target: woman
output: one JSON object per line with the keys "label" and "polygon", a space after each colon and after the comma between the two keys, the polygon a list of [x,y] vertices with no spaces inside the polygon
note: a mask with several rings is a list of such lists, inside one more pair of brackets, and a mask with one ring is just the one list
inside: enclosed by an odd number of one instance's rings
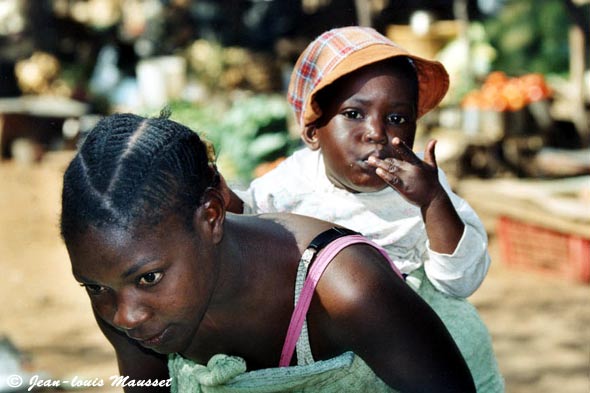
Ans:
{"label": "woman", "polygon": [[[172,378],[172,391],[403,391],[406,392],[474,392],[473,380],[463,359],[445,327],[428,306],[406,284],[377,247],[343,229],[333,230],[331,223],[297,215],[234,215],[224,211],[226,189],[214,166],[208,161],[207,150],[195,132],[166,118],[149,119],[129,114],[116,114],[102,119],[89,135],[64,175],[61,230],[71,260],[74,277],[86,288],[99,326],[116,350],[121,376],[128,376],[126,391],[133,391],[134,384],[144,393],[146,385],[157,385],[159,381]],[[309,264],[311,263],[310,277],[303,285]],[[171,388],[150,386],[155,391]],[[323,252],[330,248],[333,259]]]}

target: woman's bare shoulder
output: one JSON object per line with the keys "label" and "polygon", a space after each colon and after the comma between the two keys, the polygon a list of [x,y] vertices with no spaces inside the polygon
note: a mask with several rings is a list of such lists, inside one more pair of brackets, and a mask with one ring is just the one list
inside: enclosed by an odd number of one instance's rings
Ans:
{"label": "woman's bare shoulder", "polygon": [[[445,392],[459,391],[466,392],[473,391],[473,382],[462,356],[442,322],[433,311],[393,270],[377,249],[365,244],[354,244],[344,249],[335,256],[318,283],[315,304],[316,319],[326,332],[323,338],[342,351],[351,350],[361,357],[383,380],[392,386],[411,391],[420,385],[428,391]],[[428,374],[430,380],[423,380]],[[405,364],[401,370],[399,364]]]}
{"label": "woman's bare shoulder", "polygon": [[284,228],[289,232],[292,233],[295,239],[306,248],[313,238],[322,232],[327,230],[336,224],[309,216],[291,213],[268,213],[259,215],[262,219],[272,220]]}

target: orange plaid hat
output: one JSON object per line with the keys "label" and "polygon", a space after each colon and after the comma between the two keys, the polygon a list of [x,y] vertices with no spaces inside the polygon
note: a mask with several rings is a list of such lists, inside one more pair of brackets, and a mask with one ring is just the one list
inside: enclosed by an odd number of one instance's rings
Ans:
{"label": "orange plaid hat", "polygon": [[445,95],[449,86],[449,77],[444,67],[440,62],[428,60],[411,54],[372,28],[351,26],[333,29],[325,32],[308,45],[297,61],[291,76],[287,98],[293,108],[297,122],[301,126],[310,125],[320,117],[322,113],[315,99],[316,94],[325,87],[345,75],[367,65],[398,56],[408,57],[416,70],[418,82],[418,93],[417,116],[420,117],[438,105]]}

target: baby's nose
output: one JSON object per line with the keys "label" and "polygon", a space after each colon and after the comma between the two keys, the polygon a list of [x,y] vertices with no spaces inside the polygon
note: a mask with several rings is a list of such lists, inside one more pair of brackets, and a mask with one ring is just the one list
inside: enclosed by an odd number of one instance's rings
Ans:
{"label": "baby's nose", "polygon": [[370,143],[385,144],[387,143],[387,134],[384,125],[379,121],[369,121],[367,124],[367,128],[365,134],[365,140]]}

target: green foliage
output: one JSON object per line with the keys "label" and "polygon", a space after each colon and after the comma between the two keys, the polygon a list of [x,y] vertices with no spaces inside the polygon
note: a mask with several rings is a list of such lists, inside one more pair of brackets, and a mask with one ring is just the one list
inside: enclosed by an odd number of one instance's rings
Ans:
{"label": "green foliage", "polygon": [[287,118],[290,109],[284,98],[278,95],[248,95],[234,99],[230,103],[213,101],[206,105],[198,105],[183,101],[173,103],[169,106],[172,112],[171,118],[188,126],[199,133],[204,138],[211,142],[215,148],[219,168],[228,181],[245,183],[251,180],[254,169],[260,164],[290,154],[300,141],[293,139],[288,133]]}
{"label": "green foliage", "polygon": [[497,49],[497,56],[493,64],[494,69],[503,71],[510,75],[519,75],[533,72],[537,72],[545,74],[552,73],[562,74],[567,72],[569,62],[568,31],[571,24],[562,0],[508,0],[499,15],[486,21],[485,25],[491,44]]}

